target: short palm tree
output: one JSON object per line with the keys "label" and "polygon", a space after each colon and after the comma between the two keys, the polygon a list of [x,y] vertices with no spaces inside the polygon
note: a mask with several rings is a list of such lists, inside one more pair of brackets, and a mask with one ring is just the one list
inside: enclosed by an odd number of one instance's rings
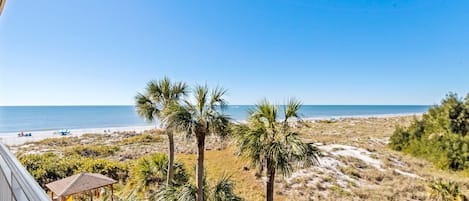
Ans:
{"label": "short palm tree", "polygon": [[[162,78],[164,79],[151,81],[148,83],[144,93],[138,93],[135,98],[136,104],[136,109],[138,114],[146,120],[152,122],[158,119],[162,120],[163,119],[161,111],[170,105],[177,104],[179,103],[181,97],[185,96],[187,94],[188,88],[186,84],[182,82],[173,82],[167,77]],[[167,182],[169,185],[173,181],[173,177],[174,171],[173,172],[174,156],[174,138],[173,133],[170,127],[163,125],[163,127],[168,137],[168,156],[169,154],[167,177]]]}
{"label": "short palm tree", "polygon": [[430,188],[430,194],[429,196],[430,200],[441,201],[464,201],[468,200],[461,192],[458,185],[455,183],[450,181],[448,182],[444,182],[441,180],[439,180],[434,182],[429,186]]}
{"label": "short palm tree", "polygon": [[[167,170],[168,158],[165,154],[160,153],[156,153],[141,158],[137,160],[136,164],[132,167],[131,172],[131,179],[129,182],[129,186],[138,193],[142,193],[152,191],[157,189],[162,186],[166,179],[167,174]],[[174,165],[174,177],[173,182],[171,186],[178,186],[183,185],[188,182],[188,175],[185,170],[182,164],[176,162]]]}
{"label": "short palm tree", "polygon": [[289,121],[295,118],[299,120],[299,110],[302,103],[292,98],[283,108],[283,120],[279,121],[279,106],[270,104],[266,99],[262,101],[249,111],[250,116],[247,125],[240,125],[235,129],[236,137],[236,141],[238,148],[238,154],[250,160],[252,165],[258,169],[260,173],[266,172],[267,179],[266,184],[266,201],[273,201],[275,173],[280,172],[284,176],[288,176],[293,170],[294,164],[305,166],[315,165],[319,163],[318,160],[319,150],[311,144],[304,143],[298,134],[291,130]]}
{"label": "short palm tree", "polygon": [[[205,200],[214,201],[239,201],[244,200],[233,192],[234,183],[229,176],[222,176],[213,186],[209,186],[205,180],[204,183],[204,189],[206,196]],[[196,200],[197,196],[197,187],[190,183],[186,183],[185,185],[179,187],[171,186],[166,186],[160,189],[157,195],[157,201],[191,201]]]}
{"label": "short palm tree", "polygon": [[204,161],[205,141],[205,137],[210,134],[214,134],[225,135],[228,131],[229,118],[221,112],[226,107],[226,102],[224,98],[226,91],[222,88],[218,87],[210,91],[207,85],[199,85],[194,88],[192,100],[186,100],[184,105],[174,104],[164,112],[165,120],[164,118],[165,123],[175,129],[182,131],[191,136],[195,136],[197,145],[196,186],[197,184],[197,201],[204,201],[204,187],[203,183],[204,177]]}

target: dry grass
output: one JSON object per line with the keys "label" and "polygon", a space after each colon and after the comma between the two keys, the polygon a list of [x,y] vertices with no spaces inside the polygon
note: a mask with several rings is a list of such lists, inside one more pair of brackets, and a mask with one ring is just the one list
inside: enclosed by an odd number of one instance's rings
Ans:
{"label": "dry grass", "polygon": [[133,137],[123,138],[123,140],[119,143],[122,145],[136,144],[140,145],[145,144],[150,144],[161,141],[161,137],[159,135],[155,135],[144,133],[144,134],[132,136]]}
{"label": "dry grass", "polygon": [[[364,118],[352,118],[333,121],[319,121],[309,122],[298,129],[306,140],[326,144],[340,144],[358,147],[371,152],[370,157],[381,161],[382,172],[356,158],[350,157],[333,157],[345,165],[337,168],[340,172],[357,181],[357,185],[350,185],[346,188],[339,190],[334,181],[330,179],[331,172],[326,171],[314,175],[318,177],[314,181],[321,181],[315,185],[299,186],[299,190],[287,190],[290,199],[303,200],[397,200],[426,200],[428,196],[428,185],[433,181],[440,178],[454,181],[460,184],[462,192],[467,195],[469,191],[469,180],[467,172],[452,172],[435,169],[430,162],[400,153],[389,149],[386,145],[396,126],[407,126],[413,119],[418,117],[406,116],[408,117]],[[414,174],[419,178],[413,178],[399,172]],[[307,180],[313,181],[311,175]]]}
{"label": "dry grass", "polygon": [[[205,166],[207,173],[207,177],[210,183],[225,175],[231,175],[233,180],[235,183],[235,192],[247,200],[251,200],[256,201],[265,199],[264,192],[264,185],[261,179],[256,178],[254,170],[245,171],[243,167],[249,167],[248,162],[241,160],[233,154],[233,149],[229,148],[222,150],[213,150],[205,152]],[[176,159],[184,163],[189,168],[192,175],[194,175],[194,167],[196,160],[196,154],[177,154]],[[275,195],[277,200],[286,200],[286,197],[282,195]]]}
{"label": "dry grass", "polygon": [[309,141],[316,142],[343,144],[354,145],[367,143],[366,139],[376,139],[387,138],[392,135],[396,126],[400,125],[405,126],[409,125],[414,118],[421,118],[418,116],[399,116],[397,117],[388,117],[352,118],[339,119],[332,122],[322,120],[318,121],[310,121],[306,123],[298,129],[299,132],[304,134],[304,138]]}

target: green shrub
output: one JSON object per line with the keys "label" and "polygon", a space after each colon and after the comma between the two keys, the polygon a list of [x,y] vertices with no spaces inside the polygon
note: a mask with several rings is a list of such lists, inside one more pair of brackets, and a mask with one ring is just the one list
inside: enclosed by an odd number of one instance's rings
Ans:
{"label": "green shrub", "polygon": [[453,201],[466,201],[469,199],[464,195],[463,195],[458,184],[451,181],[445,182],[441,180],[439,180],[432,182],[429,186],[429,200]]}
{"label": "green shrub", "polygon": [[467,135],[469,131],[469,93],[464,100],[459,98],[456,94],[450,93],[439,105],[431,107],[421,120],[414,119],[409,128],[397,128],[391,137],[389,146],[393,149],[421,157],[433,162],[436,166],[445,169],[460,170],[469,169],[469,136]]}
{"label": "green shrub", "polygon": [[76,173],[86,172],[97,173],[108,176],[109,177],[119,181],[120,180],[125,180],[128,178],[129,174],[129,169],[126,163],[119,162],[103,159],[96,159],[84,158],[82,163],[80,167],[76,170]]}
{"label": "green shrub", "polygon": [[319,120],[316,122],[324,124],[329,124],[336,123],[336,120],[334,119],[322,119],[324,120]]}
{"label": "green shrub", "polygon": [[78,158],[73,157],[73,158],[68,157],[64,158],[52,153],[46,153],[44,154],[37,154],[21,156],[19,158],[20,161],[42,187],[45,188],[45,184],[67,177],[73,175],[78,168],[83,162]]}
{"label": "green shrub", "polygon": [[124,138],[121,143],[121,144],[125,145],[132,144],[138,144],[136,143],[143,144],[147,144],[161,141],[161,137],[157,135],[153,134],[144,133],[144,134],[133,136],[134,137]]}
{"label": "green shrub", "polygon": [[68,156],[77,155],[85,157],[105,157],[110,156],[120,149],[116,146],[105,146],[85,145],[78,145],[80,146],[69,147],[71,148],[66,148],[64,151],[64,155]]}
{"label": "green shrub", "polygon": [[70,146],[75,144],[78,143],[79,139],[78,137],[58,137],[56,138],[48,138],[38,141],[26,142],[25,145],[30,144],[37,145],[56,146]]}
{"label": "green shrub", "polygon": [[83,172],[99,173],[117,180],[126,180],[128,177],[128,164],[116,161],[101,159],[95,159],[83,157],[77,155],[62,157],[53,153],[46,153],[44,154],[35,154],[19,156],[19,160],[41,186],[45,189],[45,184],[76,174]]}

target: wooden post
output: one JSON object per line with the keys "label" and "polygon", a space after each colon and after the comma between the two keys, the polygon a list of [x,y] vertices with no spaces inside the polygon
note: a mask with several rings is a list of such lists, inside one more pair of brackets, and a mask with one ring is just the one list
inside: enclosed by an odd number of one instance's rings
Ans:
{"label": "wooden post", "polygon": [[55,201],[54,200],[54,193],[55,192],[51,191],[51,200]]}
{"label": "wooden post", "polygon": [[113,201],[113,184],[110,185],[111,191],[111,201]]}

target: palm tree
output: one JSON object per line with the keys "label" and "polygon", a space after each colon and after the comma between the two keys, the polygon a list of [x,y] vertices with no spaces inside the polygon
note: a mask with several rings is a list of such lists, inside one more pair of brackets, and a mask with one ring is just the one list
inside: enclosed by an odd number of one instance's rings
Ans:
{"label": "palm tree", "polygon": [[279,122],[279,106],[270,104],[266,99],[262,101],[249,111],[250,116],[248,121],[248,125],[240,125],[235,129],[236,135],[236,142],[238,147],[237,151],[239,155],[247,158],[256,169],[262,174],[265,170],[267,178],[266,185],[266,201],[273,201],[274,185],[275,176],[278,170],[284,176],[290,175],[293,169],[294,163],[301,166],[318,165],[318,160],[319,150],[311,144],[305,143],[302,141],[298,133],[291,131],[289,120],[294,118],[299,119],[299,110],[302,103],[292,98],[283,108],[283,120]]}
{"label": "palm tree", "polygon": [[[151,81],[148,83],[144,93],[138,93],[135,98],[136,104],[136,109],[138,114],[146,120],[152,122],[156,119],[162,120],[162,116],[161,111],[170,105],[179,103],[181,97],[186,95],[188,87],[185,83],[181,82],[173,82],[167,77],[162,78],[164,79]],[[171,129],[165,125],[163,126],[168,137],[168,152],[169,158],[168,162],[167,181],[169,186],[173,180],[174,170],[173,172],[174,156],[174,140],[173,133]]]}
{"label": "palm tree", "polygon": [[[160,153],[156,153],[141,158],[137,160],[136,164],[132,167],[131,172],[131,179],[128,184],[130,188],[131,188],[138,193],[149,192],[155,190],[163,185],[165,181],[167,175],[167,171],[168,157],[164,154]],[[176,162],[174,165],[174,177],[173,181],[170,186],[178,186],[183,185],[188,182],[188,175],[185,170],[183,165]]]}
{"label": "palm tree", "polygon": [[[239,201],[244,200],[237,196],[233,191],[234,183],[229,176],[223,175],[213,186],[209,186],[204,179],[204,188],[206,196],[206,200],[213,201]],[[196,200],[197,196],[197,187],[190,183],[186,183],[185,185],[179,187],[171,186],[165,186],[159,190],[156,201],[191,201]]]}
{"label": "palm tree", "polygon": [[206,135],[213,134],[225,135],[228,130],[229,118],[221,112],[226,107],[226,102],[223,96],[224,96],[226,92],[223,88],[217,87],[210,91],[207,85],[199,85],[194,88],[193,95],[193,100],[186,100],[184,105],[173,104],[164,112],[165,120],[164,118],[165,123],[173,128],[184,132],[190,136],[195,136],[197,145],[196,186],[197,184],[197,201],[204,201],[203,177],[204,163],[205,139]]}

